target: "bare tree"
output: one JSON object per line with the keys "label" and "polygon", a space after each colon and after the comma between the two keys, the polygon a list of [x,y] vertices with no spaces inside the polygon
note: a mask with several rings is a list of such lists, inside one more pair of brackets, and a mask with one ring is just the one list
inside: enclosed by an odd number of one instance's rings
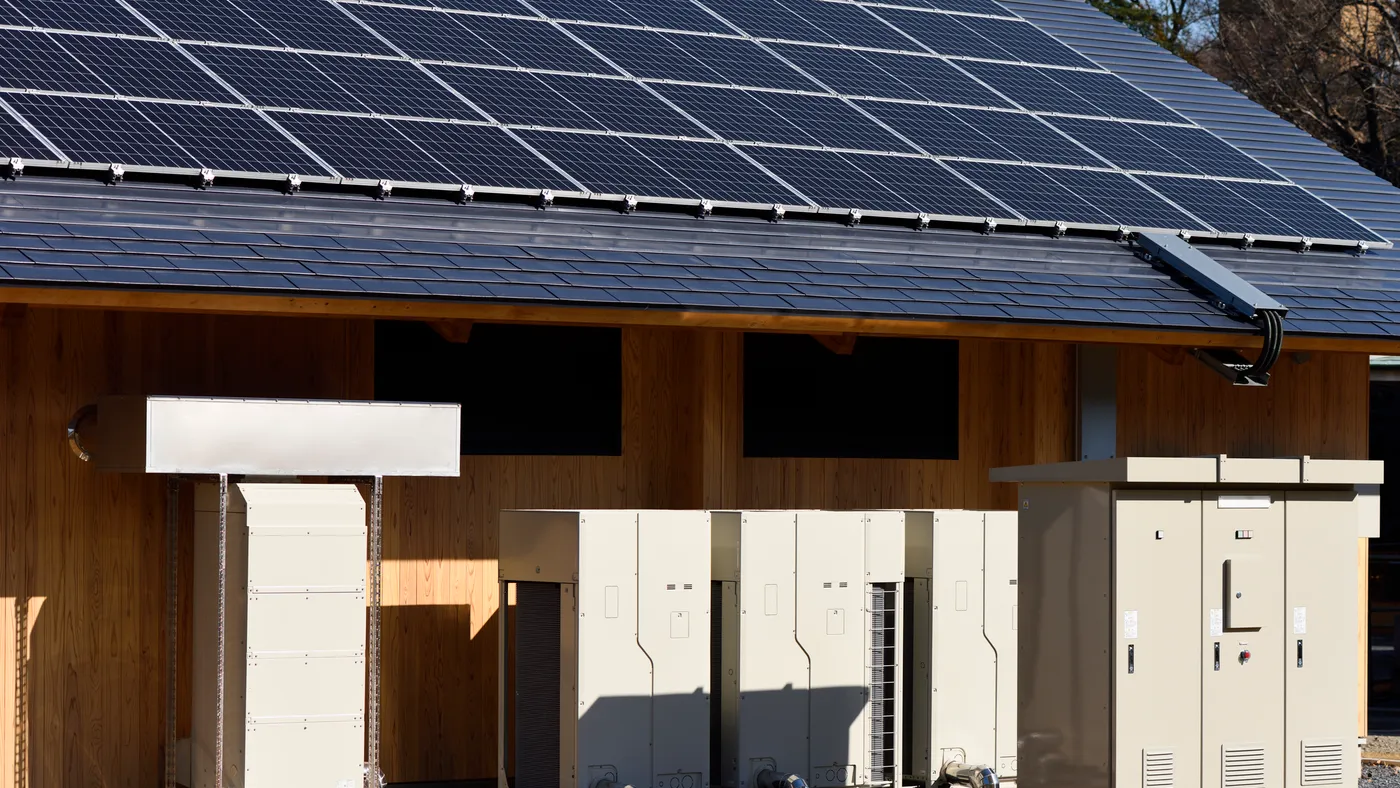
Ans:
{"label": "bare tree", "polygon": [[1193,61],[1197,53],[1211,41],[1217,10],[1214,0],[1089,0],[1094,6],[1175,54]]}

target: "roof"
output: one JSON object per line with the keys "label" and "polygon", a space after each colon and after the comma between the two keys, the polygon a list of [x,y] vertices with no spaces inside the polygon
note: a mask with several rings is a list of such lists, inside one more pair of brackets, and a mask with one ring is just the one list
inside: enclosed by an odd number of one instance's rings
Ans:
{"label": "roof", "polygon": [[[694,216],[564,205],[542,210],[520,203],[478,201],[460,206],[437,199],[303,191],[295,196],[233,185],[198,191],[182,184],[129,181],[113,187],[77,178],[26,177],[0,185],[0,278],[28,285],[466,301],[922,319],[955,319],[1248,332],[1253,328],[1218,311],[1199,293],[1139,260],[1125,244],[1103,236],[1004,232],[986,235],[963,229],[841,224],[808,220],[773,223],[756,216]],[[1007,6],[1392,240],[1400,235],[1400,192],[1294,127],[1083,4],[1072,0],[1008,1]],[[1291,308],[1287,327],[1293,333],[1385,337],[1400,334],[1400,304],[1395,297],[1400,251],[1373,251],[1364,255],[1211,246],[1209,254]]]}

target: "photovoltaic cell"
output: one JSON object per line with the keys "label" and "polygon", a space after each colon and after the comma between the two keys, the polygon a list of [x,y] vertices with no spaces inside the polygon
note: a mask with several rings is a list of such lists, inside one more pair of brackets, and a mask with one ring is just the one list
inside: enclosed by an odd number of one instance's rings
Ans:
{"label": "photovoltaic cell", "polygon": [[1068,133],[1122,169],[1175,173],[1198,174],[1199,170],[1172,152],[1137,132],[1140,124],[1126,124],[1118,121],[1055,117],[1046,119],[1054,125]]}
{"label": "photovoltaic cell", "polygon": [[974,128],[949,109],[927,105],[890,102],[860,101],[859,105],[920,146],[924,152],[941,156],[1005,160],[1013,158],[1013,153],[990,136]]}
{"label": "photovoltaic cell", "polygon": [[1057,168],[1044,168],[1039,171],[1057,182],[1074,194],[1100,209],[1111,219],[1124,225],[1178,230],[1185,229],[1200,231],[1205,229],[1201,223],[1183,213],[1127,176],[1115,173],[1091,170],[1076,170]]}
{"label": "photovoltaic cell", "polygon": [[992,138],[1012,153],[1011,160],[1055,164],[1090,166],[1103,166],[1102,162],[1051,127],[1031,116],[1015,113],[956,108],[948,110],[954,116]]}
{"label": "photovoltaic cell", "polygon": [[630,29],[571,24],[567,26],[569,30],[635,77],[727,84],[728,80],[702,62],[672,43],[664,33]]}
{"label": "photovoltaic cell", "polygon": [[711,143],[640,137],[628,139],[628,143],[704,198],[727,201],[766,202],[791,204],[797,202],[797,196],[722,143]]}
{"label": "photovoltaic cell", "polygon": [[579,106],[544,83],[538,75],[520,71],[492,69],[439,66],[432,69],[456,90],[498,122],[512,124],[605,130],[599,121]]}
{"label": "photovoltaic cell", "polygon": [[483,120],[482,116],[414,65],[405,61],[333,55],[307,55],[306,60],[374,112],[383,114],[466,120]]}
{"label": "photovoltaic cell", "polygon": [[150,36],[154,32],[113,0],[9,0],[10,4],[20,12],[29,23],[35,26],[58,29]]}
{"label": "photovoltaic cell", "polygon": [[1054,70],[1009,64],[975,61],[965,61],[959,65],[1026,110],[1087,115],[1096,115],[1100,112],[1095,105],[1059,84],[1050,77]]}
{"label": "photovoltaic cell", "polygon": [[1115,226],[1119,223],[1034,167],[973,162],[950,162],[949,166],[966,176],[1029,220],[1060,221]]}
{"label": "photovoltaic cell", "polygon": [[918,98],[935,102],[990,107],[1011,107],[1009,103],[972,79],[949,63],[938,58],[917,55],[875,52],[864,52],[863,56],[918,93]]}
{"label": "photovoltaic cell", "polygon": [[583,183],[592,192],[600,194],[628,194],[695,199],[701,196],[628,143],[626,139],[619,136],[539,131],[518,131],[518,135],[528,144]]}
{"label": "photovoltaic cell", "polygon": [[49,34],[29,31],[0,30],[0,86],[18,89],[32,89],[101,94],[110,92],[105,83],[58,45]]}
{"label": "photovoltaic cell", "polygon": [[980,216],[1010,218],[1007,210],[932,159],[864,154],[842,154],[846,160],[893,192],[897,193],[921,212],[954,216]]}
{"label": "photovoltaic cell", "polygon": [[837,38],[823,31],[798,14],[775,2],[757,2],[753,0],[704,0],[705,5],[752,36],[765,38],[822,43],[838,43]]}
{"label": "photovoltaic cell", "polygon": [[413,143],[386,120],[374,118],[317,114],[274,112],[271,117],[314,151],[344,176],[356,178],[385,178],[398,181],[441,183],[457,182],[457,177],[433,157]]}
{"label": "photovoltaic cell", "polygon": [[505,66],[516,65],[510,58],[454,21],[456,15],[443,12],[358,4],[345,7],[410,56],[423,59]]}
{"label": "photovoltaic cell", "polygon": [[203,166],[218,170],[326,175],[330,174],[302,150],[252,110],[184,104],[145,102],[136,105],[146,117],[176,140]]}
{"label": "photovoltaic cell", "polygon": [[547,17],[562,20],[574,20],[629,25],[641,25],[640,21],[609,0],[531,0],[533,6]]}
{"label": "photovoltaic cell", "polygon": [[[907,50],[917,45],[912,40],[855,4],[830,2],[823,0],[778,0],[789,10],[835,38],[839,43],[872,48]],[[820,39],[806,39],[816,41]]]}
{"label": "photovoltaic cell", "polygon": [[913,153],[917,151],[842,99],[810,95],[773,92],[756,92],[754,97],[782,117],[814,137],[822,146],[863,150]]}
{"label": "photovoltaic cell", "polygon": [[[769,45],[778,55],[790,61],[798,68],[839,94],[922,100],[925,96],[867,58],[868,53],[842,48],[773,43]],[[945,64],[941,61],[937,61],[940,66]]]}
{"label": "photovoltaic cell", "polygon": [[227,0],[128,0],[135,9],[174,39],[280,47],[284,45],[277,37]]}
{"label": "photovoltaic cell", "polygon": [[1186,210],[1208,222],[1217,230],[1225,232],[1288,236],[1297,235],[1287,224],[1247,200],[1218,180],[1157,176],[1137,176],[1139,180]]}
{"label": "photovoltaic cell", "polygon": [[1162,125],[1140,124],[1133,129],[1160,146],[1172,151],[1189,162],[1198,170],[1209,175],[1277,180],[1282,178],[1241,151],[1229,145],[1204,129]]}
{"label": "photovoltaic cell", "polygon": [[1182,123],[1188,121],[1183,117],[1114,74],[1061,69],[1041,69],[1042,72],[1067,89],[1073,91],[1096,106],[1098,111],[1093,113],[1109,117]]}
{"label": "photovoltaic cell", "polygon": [[1013,59],[1025,62],[1093,69],[1098,66],[1069,47],[1025,21],[966,16],[958,20],[972,31],[1009,53]]}
{"label": "photovoltaic cell", "polygon": [[340,88],[325,75],[311,67],[302,55],[287,51],[199,45],[185,45],[191,53],[255,105],[265,107],[282,107],[347,112],[368,112],[369,108]]}
{"label": "photovoltaic cell", "polygon": [[688,0],[612,0],[620,7],[641,21],[644,26],[702,32],[723,33],[733,33],[729,27]]}
{"label": "photovoltaic cell", "polygon": [[897,27],[936,53],[947,55],[996,59],[1014,59],[1009,53],[970,30],[961,20],[969,18],[929,12],[881,7],[872,9],[874,13]]}
{"label": "photovoltaic cell", "polygon": [[571,190],[575,188],[567,179],[500,129],[489,126],[394,120],[388,123],[423,150],[431,151],[435,159],[451,172],[457,181],[478,186],[540,188]]}
{"label": "photovoltaic cell", "polygon": [[659,84],[655,86],[660,93],[707,127],[726,139],[801,145],[820,145],[816,138],[784,118],[760,100],[761,92],[709,86]]}
{"label": "photovoltaic cell", "polygon": [[1227,181],[1223,181],[1224,186],[1287,224],[1293,233],[1311,237],[1346,239],[1352,238],[1379,241],[1383,239],[1358,224],[1299,187],[1290,185]]}
{"label": "photovoltaic cell", "polygon": [[456,22],[503,53],[515,66],[576,72],[581,73],[616,74],[615,70],[548,22],[499,17],[468,15],[454,15]]}
{"label": "photovoltaic cell", "polygon": [[387,55],[397,54],[357,21],[341,11],[339,6],[327,0],[303,0],[297,3],[289,3],[284,0],[232,0],[236,6],[282,41],[286,45],[305,49]]}
{"label": "photovoltaic cell", "polygon": [[834,152],[805,149],[745,146],[744,151],[783,180],[819,205],[824,207],[905,212],[916,211],[913,205],[866,174],[842,155]]}
{"label": "photovoltaic cell", "polygon": [[169,44],[163,42],[96,36],[56,34],[54,40],[95,73],[99,74],[111,90],[105,91],[121,95],[193,101],[234,102],[235,98],[187,57]]}
{"label": "photovoltaic cell", "polygon": [[34,94],[9,94],[4,98],[72,160],[82,162],[179,167],[195,167],[199,164],[178,145],[164,134],[132,105],[124,101]]}
{"label": "photovoltaic cell", "polygon": [[770,88],[815,91],[821,88],[752,41],[734,38],[677,34],[662,34],[672,43],[720,74],[725,83]]}
{"label": "photovoltaic cell", "polygon": [[398,4],[445,8],[449,9],[473,11],[484,13],[494,13],[533,16],[532,12],[521,3],[516,0],[395,0]]}
{"label": "photovoltaic cell", "polygon": [[1008,9],[992,0],[905,0],[900,4],[925,7],[935,9],[970,13],[1009,16],[1015,16]]}
{"label": "photovoltaic cell", "polygon": [[[0,157],[7,159],[13,157],[35,160],[52,160],[58,158],[53,152],[7,112],[0,108]],[[0,95],[0,99],[6,98]]]}
{"label": "photovoltaic cell", "polygon": [[640,85],[632,80],[553,74],[542,74],[538,76],[542,82],[581,106],[589,108],[589,114],[601,121],[602,127],[608,130],[646,134],[701,137],[710,136],[701,129]]}

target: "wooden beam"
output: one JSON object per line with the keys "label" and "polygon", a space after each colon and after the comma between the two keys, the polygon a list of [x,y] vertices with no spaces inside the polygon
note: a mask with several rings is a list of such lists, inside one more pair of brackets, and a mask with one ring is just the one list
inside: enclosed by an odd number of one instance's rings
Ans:
{"label": "wooden beam", "polygon": [[812,334],[812,337],[833,353],[839,355],[852,355],[858,335],[850,332],[837,335],[829,334]]}
{"label": "wooden beam", "polygon": [[443,338],[452,343],[463,344],[469,342],[473,325],[473,321],[461,320],[439,320],[430,322],[429,325]]}
{"label": "wooden beam", "polygon": [[1186,348],[1182,347],[1163,346],[1152,346],[1149,349],[1152,354],[1168,364],[1176,366],[1182,365],[1186,357]]}
{"label": "wooden beam", "polygon": [[[368,299],[34,287],[4,287],[0,289],[0,302],[38,306],[157,312],[422,320],[467,320],[479,322],[515,322],[602,326],[657,326],[724,329],[757,332],[977,338],[1066,343],[1154,345],[1251,349],[1263,345],[1259,335],[1157,329],[1113,328],[1048,324],[757,314],[414,300],[378,300]],[[1400,354],[1400,339],[1359,339],[1286,336],[1284,349],[1383,354]]]}

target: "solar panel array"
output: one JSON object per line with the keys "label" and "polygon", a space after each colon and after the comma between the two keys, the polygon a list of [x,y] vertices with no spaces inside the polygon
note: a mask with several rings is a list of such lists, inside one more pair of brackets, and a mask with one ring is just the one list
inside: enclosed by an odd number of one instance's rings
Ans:
{"label": "solar panel array", "polygon": [[183,0],[0,0],[0,154],[28,159],[477,186],[960,217],[1356,242],[1383,239],[990,0]]}

